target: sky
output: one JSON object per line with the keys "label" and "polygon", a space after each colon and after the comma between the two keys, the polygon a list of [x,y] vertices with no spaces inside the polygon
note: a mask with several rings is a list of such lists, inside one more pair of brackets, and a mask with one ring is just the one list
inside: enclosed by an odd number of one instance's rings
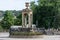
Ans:
{"label": "sky", "polygon": [[21,10],[25,8],[25,2],[29,2],[34,1],[36,0],[0,0],[0,10]]}

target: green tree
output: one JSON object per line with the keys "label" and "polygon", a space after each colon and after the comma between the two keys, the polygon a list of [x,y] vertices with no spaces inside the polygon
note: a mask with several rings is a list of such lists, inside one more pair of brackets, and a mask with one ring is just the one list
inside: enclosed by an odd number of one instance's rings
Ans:
{"label": "green tree", "polygon": [[36,24],[37,13],[39,12],[37,12],[38,10],[37,11],[38,7],[35,3],[36,2],[32,1],[30,7],[33,11],[33,24]]}
{"label": "green tree", "polygon": [[[58,24],[56,23],[56,16],[58,14],[58,8],[57,8],[57,0],[53,0],[53,1],[52,0],[38,0],[37,4],[38,3],[38,5],[35,4],[35,2],[31,2],[31,8],[33,10],[33,16],[35,19],[34,19],[34,22],[36,22],[36,20],[38,20],[38,27],[45,27],[45,28],[51,28],[54,27],[54,25],[57,26],[57,25],[55,25],[55,24]],[[54,24],[54,25],[53,25]]]}
{"label": "green tree", "polygon": [[14,17],[12,13],[13,12],[6,10],[8,11],[5,11],[4,17],[2,21],[1,20],[1,25],[3,29],[9,29],[10,27],[10,26],[14,25]]}
{"label": "green tree", "polygon": [[22,14],[23,13],[19,12],[20,13],[16,18],[14,24],[15,25],[22,25]]}

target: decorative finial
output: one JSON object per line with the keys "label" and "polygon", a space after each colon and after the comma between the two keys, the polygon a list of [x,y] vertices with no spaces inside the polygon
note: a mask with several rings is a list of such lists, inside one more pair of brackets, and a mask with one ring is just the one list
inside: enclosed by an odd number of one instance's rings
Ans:
{"label": "decorative finial", "polygon": [[29,2],[26,2],[25,5],[28,9],[29,6]]}

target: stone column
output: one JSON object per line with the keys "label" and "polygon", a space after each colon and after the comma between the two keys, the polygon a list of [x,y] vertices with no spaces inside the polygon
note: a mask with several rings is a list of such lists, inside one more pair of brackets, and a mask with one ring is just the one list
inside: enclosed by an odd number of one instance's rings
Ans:
{"label": "stone column", "polygon": [[24,12],[22,12],[22,27],[26,26],[23,24],[25,23],[24,18]]}
{"label": "stone column", "polygon": [[29,21],[29,28],[33,27],[32,26],[32,12],[29,12],[28,23]]}
{"label": "stone column", "polygon": [[25,29],[27,25],[27,17],[25,17]]}
{"label": "stone column", "polygon": [[27,13],[23,11],[22,14],[22,27],[24,27],[24,29],[27,25]]}

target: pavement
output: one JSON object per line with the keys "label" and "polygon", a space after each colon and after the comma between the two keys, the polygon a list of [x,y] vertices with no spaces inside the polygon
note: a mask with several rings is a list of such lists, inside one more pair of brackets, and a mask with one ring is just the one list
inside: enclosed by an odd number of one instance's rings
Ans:
{"label": "pavement", "polygon": [[0,32],[0,38],[5,38],[9,37],[9,32]]}
{"label": "pavement", "polygon": [[60,35],[40,35],[43,37],[39,38],[11,38],[9,37],[9,33],[7,32],[0,32],[0,40],[60,40]]}

